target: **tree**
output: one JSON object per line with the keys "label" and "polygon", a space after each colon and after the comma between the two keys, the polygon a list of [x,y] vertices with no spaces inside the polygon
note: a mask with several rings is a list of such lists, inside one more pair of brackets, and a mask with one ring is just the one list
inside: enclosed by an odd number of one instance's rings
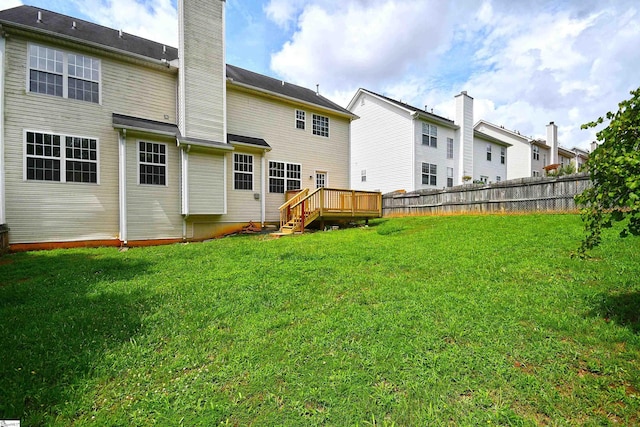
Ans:
{"label": "tree", "polygon": [[[576,202],[581,206],[581,216],[584,222],[586,235],[581,244],[579,255],[585,257],[587,251],[600,245],[602,229],[611,227],[614,222],[623,221],[624,225],[619,236],[640,235],[640,88],[630,92],[631,98],[621,102],[616,113],[608,112],[605,117],[609,122],[607,127],[596,133],[600,145],[590,154],[587,164],[591,180],[592,186],[575,197]],[[594,128],[606,120],[601,116],[595,121],[582,125],[582,129]]]}

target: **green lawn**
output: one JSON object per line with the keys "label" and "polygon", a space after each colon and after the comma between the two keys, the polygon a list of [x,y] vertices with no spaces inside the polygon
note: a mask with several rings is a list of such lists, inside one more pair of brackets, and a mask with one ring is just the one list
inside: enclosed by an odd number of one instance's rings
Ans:
{"label": "green lawn", "polygon": [[575,215],[433,217],[377,220],[370,227],[308,234],[275,240],[262,236],[231,237],[204,243],[133,249],[123,253],[111,248],[21,253],[0,257],[0,418],[21,418],[24,425],[186,425],[286,425],[387,426],[448,425],[640,425],[640,238],[619,239],[612,229],[589,261],[570,257],[583,234],[581,220]]}

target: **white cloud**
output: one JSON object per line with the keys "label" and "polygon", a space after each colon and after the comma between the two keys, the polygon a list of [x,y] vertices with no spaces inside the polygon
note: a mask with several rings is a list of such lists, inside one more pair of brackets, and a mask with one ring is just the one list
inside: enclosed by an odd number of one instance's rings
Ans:
{"label": "white cloud", "polygon": [[11,8],[19,6],[23,4],[23,2],[19,0],[0,0],[0,10],[8,9]]}
{"label": "white cloud", "polygon": [[364,87],[420,107],[426,104],[445,117],[453,117],[454,107],[453,96],[465,89],[475,100],[475,120],[482,118],[534,137],[545,137],[545,124],[553,121],[559,125],[561,145],[587,147],[595,132],[581,130],[579,126],[617,108],[617,103],[628,96],[630,90],[638,86],[637,71],[640,67],[640,52],[633,47],[640,45],[640,13],[635,0],[570,0],[566,2],[538,1],[485,0],[481,3],[469,0],[455,0],[446,7],[442,1],[383,1],[353,0],[347,1],[313,0],[290,2],[272,0],[265,10],[273,21],[296,27],[290,38],[272,57],[271,66],[274,71],[288,80],[310,87],[318,83],[331,98],[345,106],[359,87]]}

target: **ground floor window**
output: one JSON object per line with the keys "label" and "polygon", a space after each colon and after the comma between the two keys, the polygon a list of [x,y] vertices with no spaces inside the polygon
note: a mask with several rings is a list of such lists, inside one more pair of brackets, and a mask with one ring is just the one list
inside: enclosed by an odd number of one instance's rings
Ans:
{"label": "ground floor window", "polygon": [[234,153],[234,189],[239,190],[253,190],[253,156],[251,155]]}
{"label": "ground floor window", "polygon": [[269,193],[283,193],[290,190],[297,190],[301,189],[301,165],[299,164],[281,162],[273,161],[269,161]]}
{"label": "ground floor window", "polygon": [[139,141],[139,183],[151,185],[166,185],[166,179],[167,151],[166,144]]}
{"label": "ground floor window", "polygon": [[437,165],[433,164],[426,163],[422,163],[422,184],[430,185],[435,186],[437,185]]}
{"label": "ground floor window", "polygon": [[85,138],[56,134],[27,131],[25,135],[25,180],[89,183],[98,183],[98,140],[93,138]]}
{"label": "ground floor window", "polygon": [[453,177],[454,173],[453,168],[449,167],[447,167],[447,187],[453,187],[453,181],[454,181]]}

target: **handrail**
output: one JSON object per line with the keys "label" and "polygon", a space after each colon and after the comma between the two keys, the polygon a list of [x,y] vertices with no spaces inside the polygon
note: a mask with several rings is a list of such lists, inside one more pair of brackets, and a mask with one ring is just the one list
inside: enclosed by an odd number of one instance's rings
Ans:
{"label": "handrail", "polygon": [[295,231],[303,231],[305,227],[319,217],[323,217],[327,215],[345,215],[354,217],[363,215],[380,217],[382,210],[382,196],[380,192],[376,192],[353,190],[345,190],[329,188],[318,188],[309,193],[308,189],[303,190],[280,207],[281,227],[289,223]]}

